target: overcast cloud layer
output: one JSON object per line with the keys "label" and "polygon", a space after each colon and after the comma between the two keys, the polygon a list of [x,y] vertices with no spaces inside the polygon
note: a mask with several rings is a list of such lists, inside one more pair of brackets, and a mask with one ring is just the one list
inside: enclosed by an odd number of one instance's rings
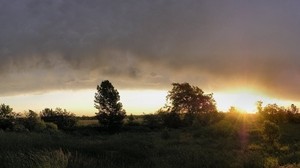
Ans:
{"label": "overcast cloud layer", "polygon": [[258,88],[274,96],[296,100],[300,100],[300,9],[300,1],[296,0],[283,1],[279,0],[263,1],[259,0],[243,1],[212,1],[186,0],[182,1],[136,0],[92,0],[88,1],[76,0],[9,0],[0,0],[0,96],[56,90],[94,88],[101,80],[110,79],[118,89],[127,88],[170,88],[171,82],[189,82],[204,89],[212,90],[221,90],[227,88],[241,86]]}

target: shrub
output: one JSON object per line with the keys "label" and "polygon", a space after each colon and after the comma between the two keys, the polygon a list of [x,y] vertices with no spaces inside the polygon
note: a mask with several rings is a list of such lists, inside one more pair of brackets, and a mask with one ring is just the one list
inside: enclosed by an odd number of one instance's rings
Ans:
{"label": "shrub", "polygon": [[161,128],[163,124],[162,124],[163,122],[161,116],[160,116],[156,114],[146,114],[148,115],[144,115],[143,118],[143,124],[148,127],[152,129]]}
{"label": "shrub", "polygon": [[12,131],[19,132],[28,132],[28,128],[27,130],[24,125],[20,124],[15,124],[12,129]]}
{"label": "shrub", "polygon": [[223,120],[211,126],[213,133],[218,136],[225,136],[236,135],[237,133],[237,128],[235,127],[234,126],[231,122],[226,120]]}
{"label": "shrub", "polygon": [[278,125],[270,121],[264,121],[262,133],[263,133],[263,136],[266,142],[273,145],[274,144],[279,140],[280,136],[280,131]]}
{"label": "shrub", "polygon": [[40,132],[44,131],[46,129],[46,125],[44,121],[40,121],[40,122],[35,123],[33,130],[33,131]]}
{"label": "shrub", "polygon": [[45,123],[46,131],[51,132],[57,132],[58,130],[58,128],[56,124],[55,123],[47,122],[49,123]]}
{"label": "shrub", "polygon": [[13,128],[13,121],[10,119],[0,119],[0,128],[4,130],[11,129]]}
{"label": "shrub", "polygon": [[66,111],[65,108],[63,111],[61,108],[57,108],[54,110],[47,108],[41,112],[41,119],[45,121],[46,122],[51,122],[56,124],[59,129],[68,129],[72,128],[76,125],[78,120],[77,120],[76,116],[72,113]]}
{"label": "shrub", "polygon": [[264,168],[275,168],[279,167],[279,163],[277,158],[271,157],[267,157],[264,162]]}
{"label": "shrub", "polygon": [[31,110],[29,110],[29,112],[25,114],[26,116],[24,120],[23,119],[23,124],[25,127],[26,128],[30,131],[40,131],[44,129],[45,127],[43,122],[39,116],[38,115],[38,114]]}
{"label": "shrub", "polygon": [[0,128],[4,130],[11,129],[13,128],[14,123],[16,116],[17,115],[13,112],[13,108],[9,108],[11,107],[9,105],[1,104],[0,107]]}
{"label": "shrub", "polygon": [[181,122],[182,124],[180,117],[181,116],[177,113],[175,112],[171,112],[169,113],[161,113],[160,115],[162,116],[163,122],[166,127],[173,128],[178,128],[182,125]]}
{"label": "shrub", "polygon": [[132,114],[128,116],[128,119],[126,125],[129,126],[140,126],[140,124]]}

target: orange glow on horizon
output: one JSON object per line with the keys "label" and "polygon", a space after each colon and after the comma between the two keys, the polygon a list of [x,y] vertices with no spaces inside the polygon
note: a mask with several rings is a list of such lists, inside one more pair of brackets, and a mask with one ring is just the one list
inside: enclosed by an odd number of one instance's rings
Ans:
{"label": "orange glow on horizon", "polygon": [[[91,89],[85,89],[87,90],[67,91],[56,91],[40,94],[32,94],[13,96],[1,97],[1,102],[11,106],[15,112],[22,112],[27,111],[30,109],[39,112],[45,108],[54,108],[59,107],[74,113],[79,116],[83,115],[92,116],[98,111],[94,107],[94,95],[97,90]],[[239,111],[250,113],[256,113],[256,101],[263,101],[264,105],[276,103],[281,106],[289,106],[292,104],[298,105],[300,103],[290,101],[271,98],[257,91],[246,89],[237,89],[233,90],[214,92],[213,96],[216,101],[218,111],[227,112],[231,106],[235,107]],[[144,113],[146,114],[153,113],[164,106],[166,102],[167,90],[153,90],[141,89],[139,90],[119,90],[121,102],[128,115],[133,114],[140,115]]]}
{"label": "orange glow on horizon", "polygon": [[281,106],[288,106],[292,104],[295,104],[295,102],[287,100],[283,100],[270,97],[261,92],[251,89],[246,89],[242,88],[242,89],[229,90],[221,92],[218,92],[214,94],[214,98],[216,101],[218,110],[222,111],[227,112],[231,106],[235,107],[238,111],[243,112],[250,113],[254,113],[257,111],[256,106],[257,101],[262,101],[265,105],[268,104],[273,104],[275,103]]}

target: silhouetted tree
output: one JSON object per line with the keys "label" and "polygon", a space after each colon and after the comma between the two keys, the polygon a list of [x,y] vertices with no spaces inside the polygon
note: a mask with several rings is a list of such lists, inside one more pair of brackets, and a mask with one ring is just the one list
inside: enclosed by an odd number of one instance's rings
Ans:
{"label": "silhouetted tree", "polygon": [[1,104],[0,107],[0,118],[3,119],[9,119],[13,117],[14,116],[13,113],[13,108],[10,108],[9,105]]}
{"label": "silhouetted tree", "polygon": [[204,92],[199,88],[195,86],[192,86],[188,83],[172,83],[173,87],[171,91],[170,90],[167,96],[167,106],[169,109],[168,111],[171,113],[176,113],[183,114],[184,116],[185,123],[190,124],[192,124],[195,119],[198,119],[203,125],[208,124],[213,121],[216,114],[217,113],[215,101],[212,94],[204,94]]}
{"label": "silhouetted tree", "polygon": [[264,107],[262,107],[262,102],[258,102],[260,103],[257,103],[258,114],[259,114],[262,120],[263,121],[268,120],[275,123],[281,123],[286,121],[287,115],[286,109],[283,107],[281,107],[276,104],[269,104]]}
{"label": "silhouetted tree", "polygon": [[41,115],[41,119],[45,121],[46,122],[51,122],[56,124],[59,129],[69,129],[75,126],[77,122],[77,118],[76,118],[75,114],[69,112],[65,109],[57,108],[54,110],[47,108],[46,108],[39,114]]}
{"label": "silhouetted tree", "polygon": [[58,116],[57,115],[57,113],[53,110],[49,108],[45,108],[45,109],[41,111],[40,116],[44,118],[48,117],[47,118]]}
{"label": "silhouetted tree", "polygon": [[15,112],[14,114],[13,111],[13,107],[12,109],[9,105],[1,104],[0,107],[0,128],[3,129],[12,128],[13,124],[14,121],[13,121],[16,116]]}
{"label": "silhouetted tree", "polygon": [[289,122],[298,123],[300,123],[300,117],[299,110],[294,104],[290,104],[292,105],[287,109],[287,118]]}
{"label": "silhouetted tree", "polygon": [[123,119],[125,118],[126,114],[125,110],[122,109],[122,103],[120,102],[120,98],[119,93],[114,87],[108,80],[104,80],[100,85],[97,85],[97,92],[95,93],[95,97],[94,104],[96,109],[98,109],[98,113],[96,113],[97,118],[100,124],[104,126],[106,128],[111,131],[115,131],[119,129],[123,124]]}
{"label": "silhouetted tree", "polygon": [[26,128],[31,131],[32,131],[36,128],[38,124],[42,122],[41,119],[38,114],[31,110],[29,110],[27,114],[26,112],[26,116],[24,120],[24,123],[23,123],[25,127]]}

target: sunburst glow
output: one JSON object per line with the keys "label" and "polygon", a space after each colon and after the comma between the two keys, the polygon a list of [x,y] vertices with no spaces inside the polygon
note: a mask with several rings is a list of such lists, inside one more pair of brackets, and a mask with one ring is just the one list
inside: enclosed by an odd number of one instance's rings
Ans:
{"label": "sunburst glow", "polygon": [[222,111],[226,111],[232,106],[236,107],[239,111],[250,113],[255,113],[256,111],[256,105],[257,101],[261,101],[265,104],[269,104],[276,103],[280,105],[285,106],[286,106],[291,104],[295,102],[285,100],[281,100],[269,97],[260,92],[249,89],[235,89],[237,90],[233,90],[222,92],[218,92],[214,94],[214,97],[217,103],[217,108]]}

